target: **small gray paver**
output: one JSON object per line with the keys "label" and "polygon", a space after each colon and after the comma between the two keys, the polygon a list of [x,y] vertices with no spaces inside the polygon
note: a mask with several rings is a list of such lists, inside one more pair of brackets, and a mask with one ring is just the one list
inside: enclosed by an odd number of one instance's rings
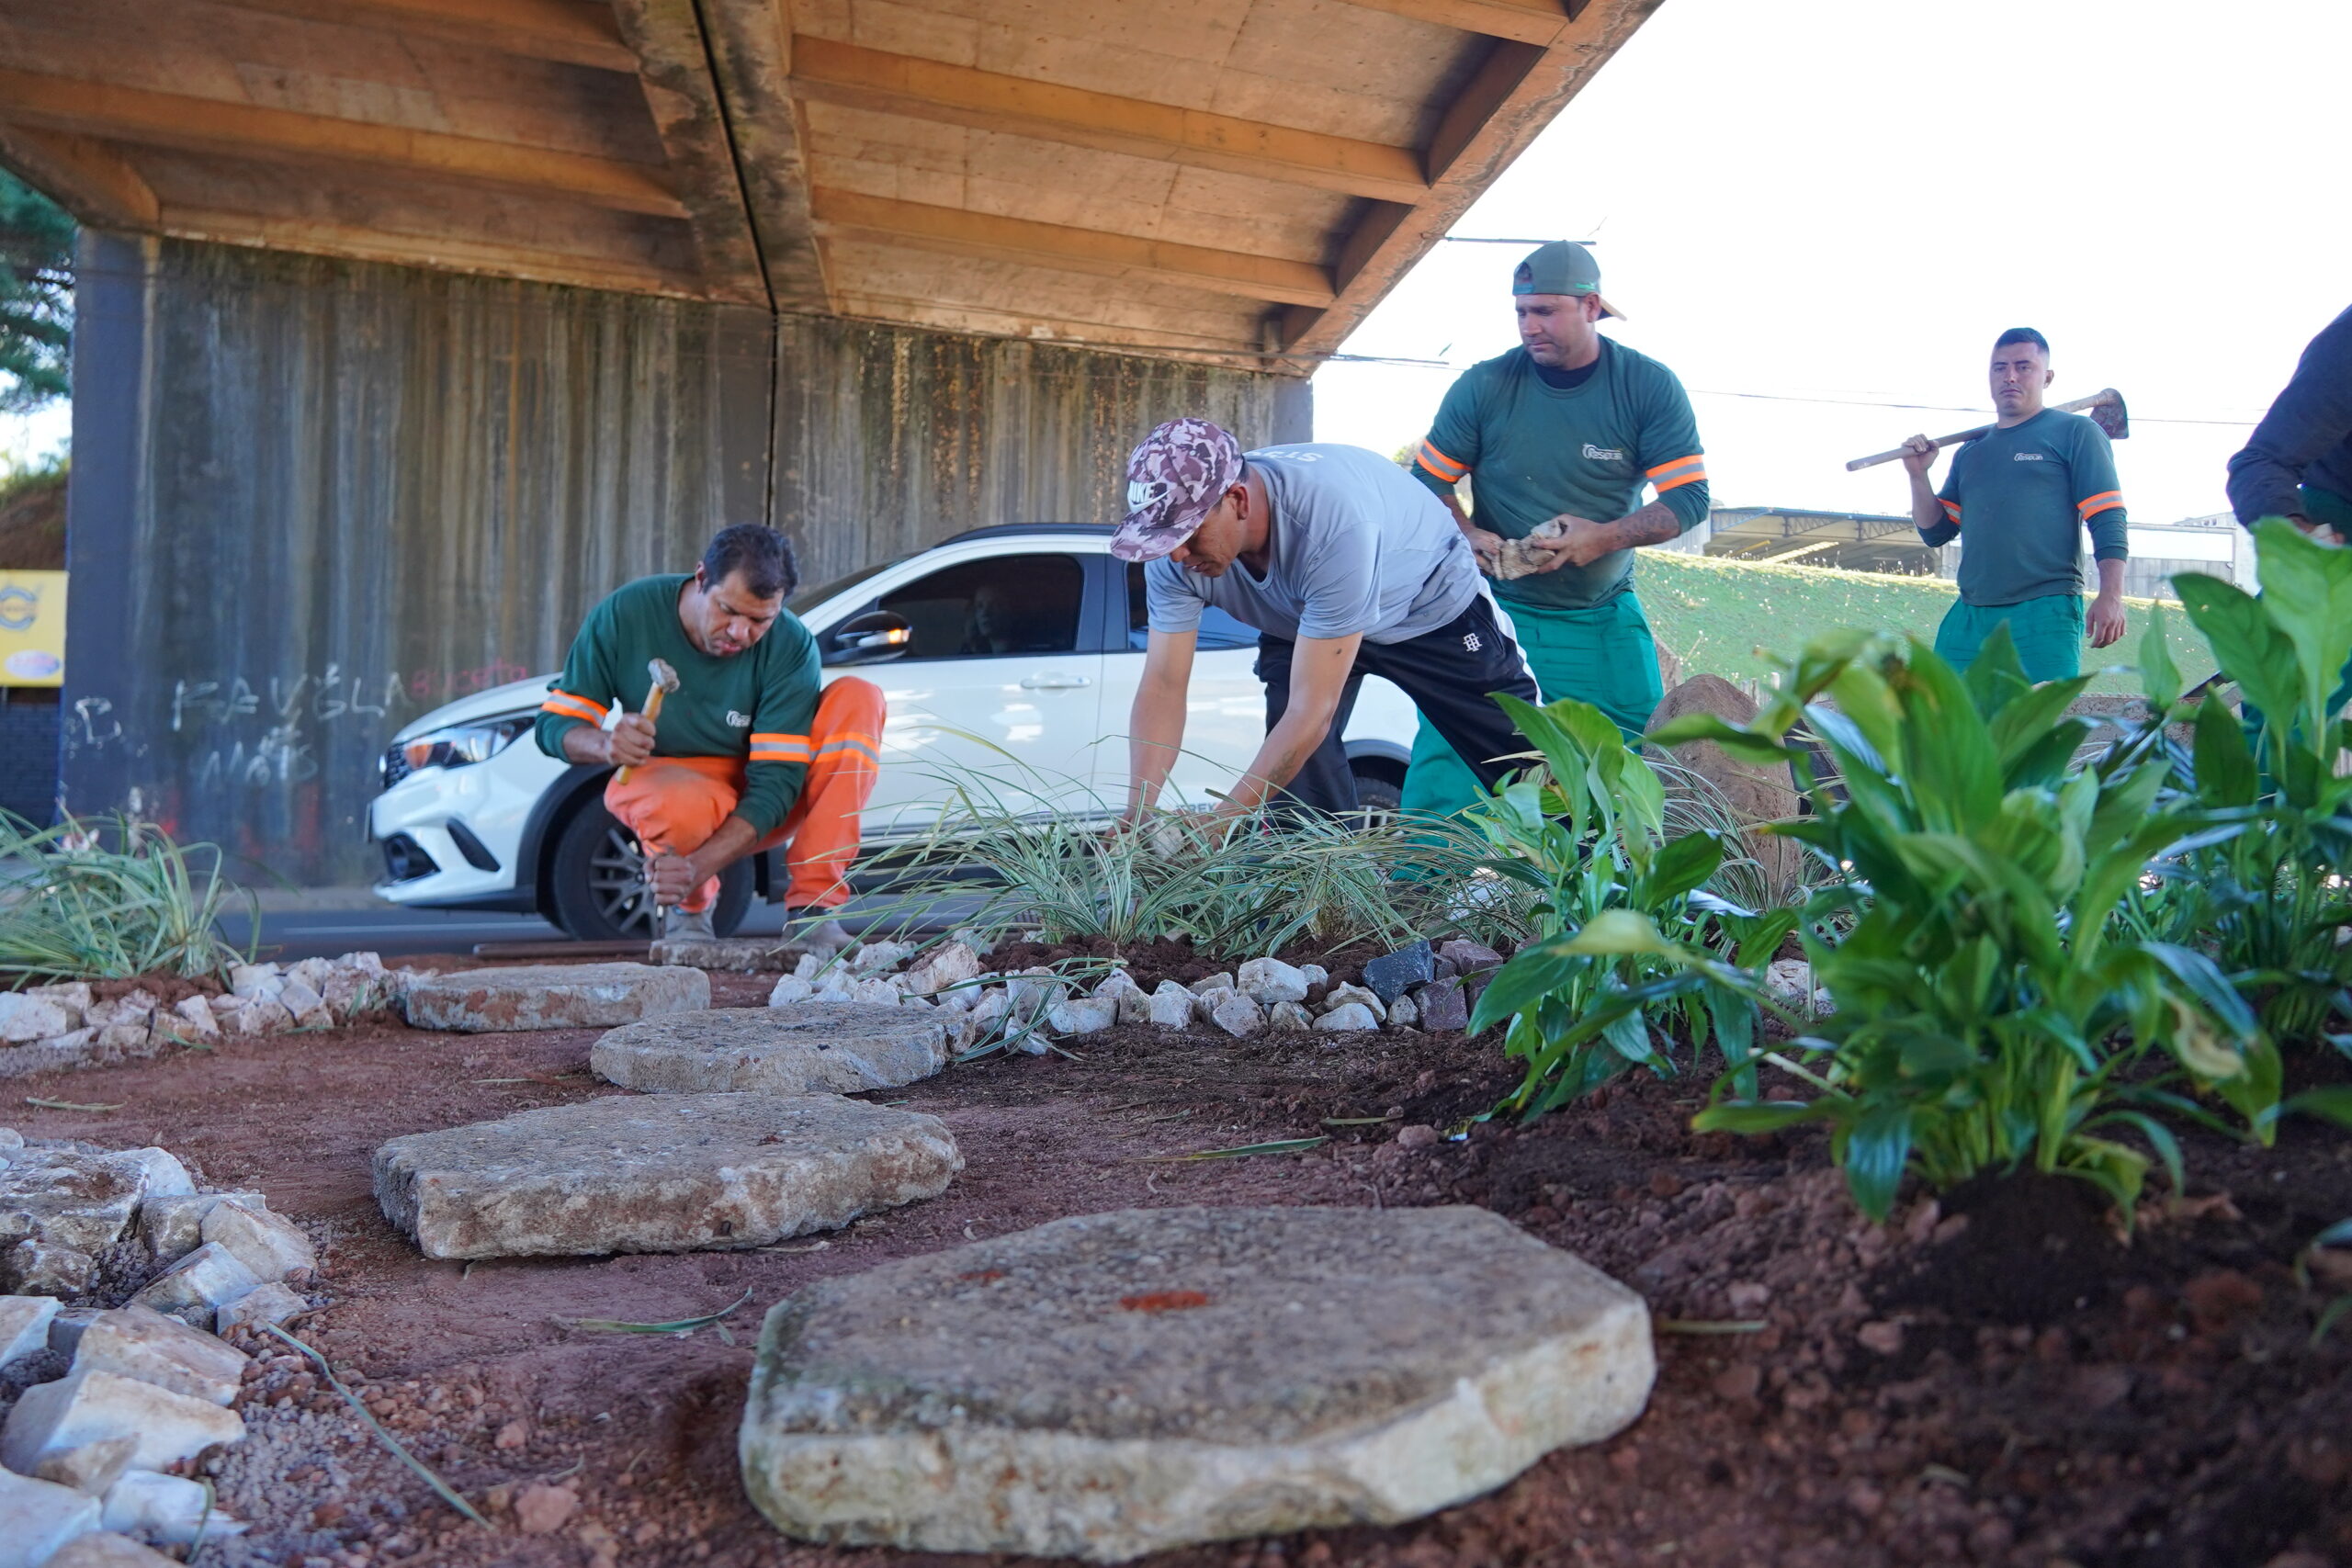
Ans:
{"label": "small gray paver", "polygon": [[900,1086],[937,1073],[948,1058],[944,1023],[929,1013],[900,1007],[803,1000],[769,1008],[706,1010],[634,1022],[605,1033],[592,1048],[589,1065],[599,1076],[618,1086],[655,1093],[752,1092],[780,1095],[845,1093]]}
{"label": "small gray paver", "polygon": [[415,1028],[478,1032],[619,1026],[640,1019],[707,1008],[711,999],[707,975],[700,969],[613,963],[570,965],[552,964],[484,968],[423,976],[409,985],[401,1000],[409,1024]]}
{"label": "small gray paver", "polygon": [[1417,1517],[1498,1486],[1552,1449],[1606,1438],[1640,1415],[1656,1371],[1645,1306],[1634,1292],[1486,1210],[1164,1209],[1083,1216],[806,1286],[770,1311],[764,1325],[738,1447],[748,1494],[771,1521],[795,1539],[925,1551],[1022,1552],[1114,1562],[1190,1542]]}
{"label": "small gray paver", "polygon": [[463,1258],[748,1248],[842,1224],[865,1213],[938,1195],[964,1163],[946,1127],[932,1117],[826,1095],[701,1094],[612,1097],[520,1112],[502,1120],[396,1138],[376,1151],[374,1186],[382,1213],[430,1258]]}
{"label": "small gray paver", "polygon": [[790,973],[799,956],[810,951],[806,943],[775,937],[755,937],[692,941],[654,941],[649,946],[648,962],[653,965],[684,967],[734,973]]}

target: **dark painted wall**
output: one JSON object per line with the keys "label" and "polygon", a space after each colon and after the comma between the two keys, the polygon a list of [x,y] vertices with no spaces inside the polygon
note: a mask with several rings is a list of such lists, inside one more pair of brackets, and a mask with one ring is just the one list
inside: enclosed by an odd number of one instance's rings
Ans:
{"label": "dark painted wall", "polygon": [[553,669],[585,608],[631,576],[688,567],[715,526],[763,514],[796,539],[810,582],[988,522],[1113,516],[1126,448],[1156,419],[1204,412],[1251,442],[1307,436],[1304,383],[1119,355],[213,246],[85,234],[79,287],[64,764],[67,804],[79,814],[133,809],[300,885],[365,883],[379,866],[363,834],[379,755],[397,728],[454,696]]}

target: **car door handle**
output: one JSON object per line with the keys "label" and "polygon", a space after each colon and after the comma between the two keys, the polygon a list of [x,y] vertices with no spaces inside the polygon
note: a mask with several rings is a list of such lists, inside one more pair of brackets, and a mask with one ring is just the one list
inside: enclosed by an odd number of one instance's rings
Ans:
{"label": "car door handle", "polygon": [[1031,674],[1022,679],[1019,683],[1022,688],[1029,690],[1057,690],[1080,688],[1091,685],[1091,676],[1059,673]]}

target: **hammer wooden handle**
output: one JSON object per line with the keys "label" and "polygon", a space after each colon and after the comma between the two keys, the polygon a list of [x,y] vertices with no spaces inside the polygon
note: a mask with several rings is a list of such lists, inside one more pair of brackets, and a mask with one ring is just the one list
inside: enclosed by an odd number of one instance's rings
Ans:
{"label": "hammer wooden handle", "polygon": [[[657,721],[665,694],[665,688],[657,682],[651,686],[640,714],[650,721]],[[633,770],[630,766],[625,766],[618,770],[616,778],[616,782],[626,783]]]}
{"label": "hammer wooden handle", "polygon": [[[2052,406],[2057,412],[2078,412],[2118,400],[2118,395],[2112,388],[2082,399]],[[1897,459],[1905,456],[1907,448],[1899,447],[1849,461],[1845,466],[1849,471],[1855,471]],[[1939,449],[1982,436],[1990,433],[1995,427],[1989,423],[1934,438],[1933,445]]]}

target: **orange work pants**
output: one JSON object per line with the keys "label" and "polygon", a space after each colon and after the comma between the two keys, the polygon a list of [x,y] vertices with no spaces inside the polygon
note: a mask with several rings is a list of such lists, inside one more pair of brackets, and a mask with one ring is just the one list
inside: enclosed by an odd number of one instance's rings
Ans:
{"label": "orange work pants", "polygon": [[[801,793],[782,824],[755,846],[755,853],[785,844],[790,878],[786,901],[788,908],[837,908],[851,897],[846,879],[859,844],[859,818],[876,783],[886,703],[879,687],[860,678],[841,678],[823,689],[808,736],[810,758]],[[658,758],[632,769],[625,783],[616,773],[604,795],[607,808],[634,832],[647,850],[688,855],[703,845],[734,810],[746,784],[746,763],[741,758]],[[690,912],[709,908],[719,887],[714,877],[696,889],[683,906]]]}

